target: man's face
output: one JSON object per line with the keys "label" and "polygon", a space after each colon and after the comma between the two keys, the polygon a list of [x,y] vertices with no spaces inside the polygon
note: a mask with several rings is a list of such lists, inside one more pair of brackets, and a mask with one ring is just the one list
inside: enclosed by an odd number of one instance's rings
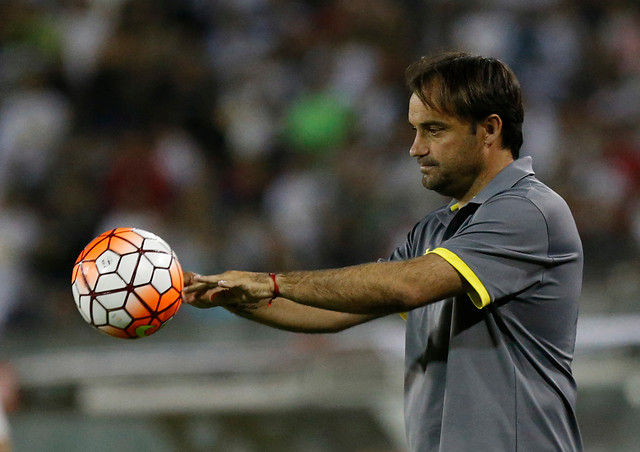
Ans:
{"label": "man's face", "polygon": [[482,137],[478,127],[473,128],[471,123],[459,119],[430,108],[423,103],[414,93],[410,99],[408,116],[409,122],[416,131],[416,135],[410,150],[410,155],[417,158],[422,174],[422,183],[425,188],[459,200],[463,199],[483,170],[485,165],[482,152],[484,145]]}

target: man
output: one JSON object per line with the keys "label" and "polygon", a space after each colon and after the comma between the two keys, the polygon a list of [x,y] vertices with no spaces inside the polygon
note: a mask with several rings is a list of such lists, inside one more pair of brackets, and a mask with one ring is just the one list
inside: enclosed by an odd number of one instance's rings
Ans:
{"label": "man", "polygon": [[274,327],[303,332],[337,331],[390,313],[406,313],[405,420],[409,451],[438,451],[580,451],[582,446],[575,413],[576,387],[571,371],[582,277],[582,247],[569,207],[558,195],[535,178],[529,157],[517,159],[522,141],[523,110],[519,83],[510,69],[497,60],[461,54],[448,54],[429,59],[423,58],[408,68],[407,79],[411,92],[408,118],[416,133],[410,152],[419,164],[424,187],[453,198],[451,202],[420,220],[388,261],[337,269],[269,274],[232,271],[207,277],[186,272],[185,301],[197,307],[222,306],[240,315]]}

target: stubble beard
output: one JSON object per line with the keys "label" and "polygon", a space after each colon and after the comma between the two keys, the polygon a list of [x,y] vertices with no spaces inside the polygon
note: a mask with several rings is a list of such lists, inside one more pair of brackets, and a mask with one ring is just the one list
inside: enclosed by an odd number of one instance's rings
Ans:
{"label": "stubble beard", "polygon": [[423,174],[421,180],[423,187],[430,191],[435,192],[442,196],[455,198],[458,199],[461,195],[462,187],[458,186],[455,181],[442,174],[433,174],[429,175]]}
{"label": "stubble beard", "polygon": [[446,181],[442,177],[438,177],[435,175],[429,175],[423,174],[422,177],[421,182],[424,188],[431,191],[434,191],[440,194],[443,194],[443,191],[446,191]]}

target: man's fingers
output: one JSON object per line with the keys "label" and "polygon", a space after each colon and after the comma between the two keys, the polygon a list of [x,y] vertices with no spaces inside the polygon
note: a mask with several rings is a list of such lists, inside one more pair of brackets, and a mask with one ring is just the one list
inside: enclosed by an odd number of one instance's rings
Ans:
{"label": "man's fingers", "polygon": [[193,279],[194,282],[201,282],[206,283],[217,284],[220,279],[220,275],[196,275]]}
{"label": "man's fingers", "polygon": [[183,274],[184,281],[184,285],[187,286],[191,285],[195,279],[196,278],[201,275],[196,273],[188,271],[184,271]]}
{"label": "man's fingers", "polygon": [[217,281],[217,286],[223,288],[229,289],[234,287],[233,285],[229,284],[229,282],[225,280],[221,280]]}
{"label": "man's fingers", "polygon": [[218,285],[217,282],[195,282],[183,288],[183,293],[187,293],[202,292],[219,286]]}

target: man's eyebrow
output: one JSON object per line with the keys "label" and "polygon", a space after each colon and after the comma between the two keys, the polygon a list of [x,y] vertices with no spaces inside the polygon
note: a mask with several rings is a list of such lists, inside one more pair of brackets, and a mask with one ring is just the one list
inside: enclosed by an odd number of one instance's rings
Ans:
{"label": "man's eyebrow", "polygon": [[411,123],[409,124],[413,127],[427,128],[435,126],[444,128],[448,126],[447,122],[436,120],[429,120],[427,121],[423,121],[419,123],[415,126]]}

